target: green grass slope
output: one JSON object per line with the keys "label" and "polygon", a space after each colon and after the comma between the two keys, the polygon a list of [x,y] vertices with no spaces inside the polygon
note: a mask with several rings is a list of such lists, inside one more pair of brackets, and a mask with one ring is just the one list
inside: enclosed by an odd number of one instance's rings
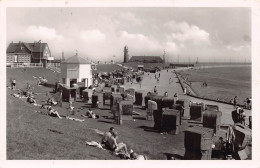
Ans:
{"label": "green grass slope", "polygon": [[[147,121],[143,118],[139,116],[134,116],[135,121],[124,121],[122,125],[117,125],[113,124],[111,111],[107,105],[104,109],[93,109],[93,112],[101,116],[96,120],[86,118],[84,122],[72,121],[64,118],[60,120],[34,111],[46,112],[46,110],[42,110],[21,100],[10,95],[18,92],[7,88],[7,159],[36,160],[49,159],[84,160],[91,160],[96,159],[103,160],[107,159],[112,160],[120,158],[114,156],[108,151],[85,145],[85,141],[95,141],[100,142],[101,136],[93,130],[96,129],[105,132],[111,127],[115,127],[119,134],[119,142],[123,142],[127,144],[128,148],[133,150],[138,153],[147,155],[151,159],[166,159],[165,153],[177,153],[180,155],[184,155],[184,133],[182,132],[178,135],[163,135],[156,132],[144,130],[153,127],[153,121]],[[55,82],[55,78],[58,74],[45,69],[16,69],[7,69],[7,79],[12,78],[16,78],[18,87],[22,87],[28,82],[33,84],[35,80],[32,76],[44,76],[51,82]],[[75,109],[84,108],[83,110],[78,110],[75,115],[71,115],[67,108],[69,103],[64,102],[62,107],[53,107],[63,116],[68,116],[83,119],[81,115],[86,113],[87,110],[90,105],[82,102],[74,102]],[[45,92],[53,89],[41,86],[35,86],[35,92],[40,94],[35,95],[37,103],[42,104],[47,98]],[[188,126],[187,122],[181,127],[181,131],[185,130]],[[145,115],[145,110],[135,109],[139,111]]]}
{"label": "green grass slope", "polygon": [[32,86],[37,84],[37,79],[33,77],[44,77],[49,81],[47,82],[51,84],[55,84],[55,82],[59,80],[59,73],[46,69],[42,68],[17,68],[9,69],[8,67],[7,72],[7,85],[11,86],[10,85],[10,80],[14,78],[16,79],[17,84],[17,88],[21,88],[19,89],[25,88],[27,83],[28,83]]}

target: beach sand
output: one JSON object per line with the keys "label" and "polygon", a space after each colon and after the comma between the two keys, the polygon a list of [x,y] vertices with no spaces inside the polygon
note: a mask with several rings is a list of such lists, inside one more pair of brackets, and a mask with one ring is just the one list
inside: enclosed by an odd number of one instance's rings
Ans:
{"label": "beach sand", "polygon": [[[144,78],[143,79],[141,88],[140,89],[140,84],[136,83],[130,84],[132,83],[127,83],[124,85],[125,89],[132,88],[136,90],[142,90],[145,92],[145,96],[147,92],[153,92],[154,86],[157,86],[158,93],[159,95],[163,95],[165,91],[167,91],[169,97],[173,97],[176,92],[181,100],[182,98],[187,99],[193,102],[203,102],[206,104],[218,105],[220,110],[221,112],[222,110],[222,123],[225,124],[233,124],[233,121],[231,117],[231,112],[235,109],[232,105],[220,103],[212,101],[204,100],[184,95],[181,87],[176,76],[173,72],[173,69],[171,69],[167,72],[166,70],[162,70],[161,72],[157,72],[156,74],[160,73],[161,77],[159,83],[156,81],[154,73],[150,73],[150,75],[147,73],[144,74]],[[251,114],[251,110],[245,110],[246,116],[246,123],[248,123],[248,118]],[[189,115],[189,110],[188,108],[185,112],[184,116],[188,117]],[[172,81],[169,85],[169,78],[171,77]],[[180,68],[184,70],[188,68]],[[180,69],[176,70],[179,71]]]}

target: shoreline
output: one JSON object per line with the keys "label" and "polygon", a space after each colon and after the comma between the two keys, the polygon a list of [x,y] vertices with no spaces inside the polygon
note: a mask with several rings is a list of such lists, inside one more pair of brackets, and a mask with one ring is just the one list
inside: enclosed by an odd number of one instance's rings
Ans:
{"label": "shoreline", "polygon": [[[196,92],[194,88],[187,83],[190,81],[185,81],[185,79],[181,74],[180,72],[183,71],[192,70],[196,69],[197,70],[201,70],[202,68],[194,67],[196,68],[190,67],[184,67],[186,68],[182,68],[171,72],[175,73],[176,77],[177,77],[183,91],[186,86],[188,92],[187,95],[188,96],[195,97],[193,98],[198,98],[203,100],[207,100],[216,102],[221,103],[233,105],[230,101],[223,99],[218,99],[210,98],[206,96],[200,95]],[[214,66],[208,66],[202,67],[205,68],[214,68],[231,67],[251,67],[251,65],[220,65],[216,65]],[[238,103],[237,105],[241,107],[244,107],[244,104]]]}
{"label": "shoreline", "polygon": [[212,68],[216,68],[231,67],[252,67],[252,64],[245,64],[247,65],[243,64],[234,64],[236,65],[232,64],[218,65],[202,65],[204,64],[192,67],[178,67],[175,69],[173,70],[178,71],[193,70],[205,69]]}

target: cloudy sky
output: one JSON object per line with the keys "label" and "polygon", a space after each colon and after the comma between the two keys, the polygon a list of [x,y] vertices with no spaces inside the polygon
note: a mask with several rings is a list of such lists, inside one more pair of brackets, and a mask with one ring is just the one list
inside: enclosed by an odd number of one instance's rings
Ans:
{"label": "cloudy sky", "polygon": [[101,7],[67,8],[18,8],[7,8],[7,39],[6,43],[22,41],[27,42],[41,41],[49,44],[52,54],[56,58],[60,58],[63,50],[66,58],[75,55],[76,50],[83,57],[98,61],[110,61],[111,59],[119,61],[123,61],[123,48],[126,44],[129,49],[129,55],[155,55],[162,56],[165,49],[166,53],[166,57],[168,61],[177,61],[178,56],[180,62],[195,61],[198,56],[199,61],[238,61],[242,62],[251,60],[251,12],[250,8],[178,8],[169,7],[151,8],[147,7],[133,8],[105,8]]}

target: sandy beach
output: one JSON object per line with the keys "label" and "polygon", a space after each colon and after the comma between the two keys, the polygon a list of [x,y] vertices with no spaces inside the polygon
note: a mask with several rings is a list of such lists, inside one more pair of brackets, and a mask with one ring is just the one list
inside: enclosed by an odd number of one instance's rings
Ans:
{"label": "sandy beach", "polygon": [[[213,101],[204,100],[184,95],[181,87],[176,76],[173,72],[173,68],[167,72],[166,69],[156,73],[158,77],[159,72],[160,74],[160,80],[158,84],[155,78],[155,74],[151,73],[148,76],[148,73],[145,73],[144,76],[141,87],[140,89],[140,84],[136,83],[130,84],[132,83],[126,83],[125,88],[126,89],[130,88],[134,88],[136,90],[143,90],[145,93],[149,92],[153,92],[154,86],[156,86],[158,91],[158,95],[163,95],[165,91],[167,91],[169,97],[173,97],[175,93],[177,93],[179,98],[182,98],[187,99],[193,102],[203,102],[206,104],[218,105],[220,110],[221,112],[222,110],[222,123],[225,124],[233,124],[233,121],[231,117],[231,113],[234,109],[235,108],[231,105],[220,103]],[[246,121],[248,124],[248,118],[251,114],[251,110],[245,110],[246,114]],[[186,110],[184,116],[189,116],[189,110]],[[177,70],[184,69],[188,69],[186,68],[181,68]],[[169,82],[170,77],[172,82],[169,83]]]}

